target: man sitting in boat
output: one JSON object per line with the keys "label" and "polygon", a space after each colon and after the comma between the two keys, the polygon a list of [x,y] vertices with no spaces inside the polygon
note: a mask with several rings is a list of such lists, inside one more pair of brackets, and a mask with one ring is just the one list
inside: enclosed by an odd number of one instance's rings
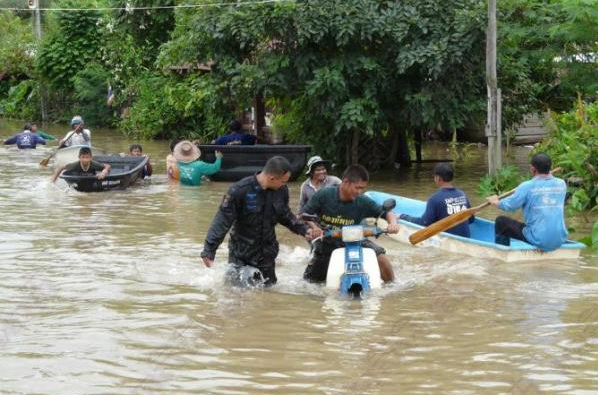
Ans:
{"label": "man sitting in boat", "polygon": [[552,251],[558,249],[567,239],[567,231],[564,219],[564,205],[567,188],[564,180],[555,177],[549,172],[552,165],[551,157],[544,153],[538,153],[532,156],[530,170],[533,178],[520,184],[512,195],[502,200],[496,195],[488,197],[487,201],[504,211],[515,211],[522,207],[525,223],[503,216],[497,217],[495,223],[495,243],[510,246],[510,238],[521,240],[533,245],[544,251]]}
{"label": "man sitting in boat", "polygon": [[16,144],[19,149],[35,149],[37,144],[46,144],[46,140],[31,131],[31,124],[26,124],[23,129],[23,131],[3,141],[5,145],[11,145]]}
{"label": "man sitting in boat", "polygon": [[213,144],[220,145],[252,145],[256,144],[256,136],[249,134],[245,133],[242,127],[242,123],[237,120],[232,120],[229,126],[229,131],[226,135],[219,137],[213,141]]}
{"label": "man sitting in boat", "polygon": [[92,152],[90,147],[82,147],[79,151],[79,160],[77,161],[58,168],[52,176],[52,182],[55,182],[56,180],[64,170],[68,171],[71,175],[87,176],[85,175],[95,175],[100,180],[104,179],[109,173],[111,168],[111,164],[104,164],[92,160]]}
{"label": "man sitting in boat", "polygon": [[[366,169],[359,165],[350,165],[343,174],[341,185],[321,189],[313,195],[304,208],[304,213],[318,216],[322,224],[338,228],[347,225],[359,224],[364,219],[370,217],[377,217],[384,212],[383,207],[364,194],[369,180],[369,175]],[[345,246],[340,238],[324,238],[314,243],[313,257],[306,268],[303,277],[310,282],[325,282],[330,258],[334,249]],[[362,244],[364,248],[372,248],[377,256],[382,280],[386,282],[394,281],[394,273],[389,260],[385,253],[385,249],[370,240],[365,240]],[[387,233],[398,233],[399,227],[394,213],[391,211],[386,213],[386,219],[388,223]]]}
{"label": "man sitting in boat", "polygon": [[[130,153],[131,156],[138,157],[143,156],[143,150],[141,145],[139,144],[132,144],[129,149]],[[148,156],[148,160],[141,173],[140,177],[143,179],[152,175],[153,171],[153,169]]]}
{"label": "man sitting in boat", "polygon": [[217,150],[215,153],[216,159],[214,163],[207,163],[199,160],[201,153],[198,147],[190,141],[184,140],[177,144],[174,149],[174,157],[176,158],[179,171],[179,180],[181,184],[192,186],[197,186],[201,185],[201,180],[203,175],[212,175],[220,170],[223,154]]}
{"label": "man sitting in boat", "polygon": [[304,207],[312,196],[319,190],[325,187],[340,185],[341,181],[338,177],[326,174],[330,165],[330,161],[324,160],[319,156],[312,156],[307,163],[307,170],[306,174],[310,177],[301,184],[299,203],[299,213],[301,213]]}
{"label": "man sitting in boat", "polygon": [[[434,180],[439,190],[430,197],[427,202],[424,214],[420,217],[416,217],[405,214],[400,214],[400,219],[415,223],[424,226],[428,226],[446,217],[471,207],[470,203],[466,195],[462,190],[455,188],[452,184],[454,173],[452,165],[447,163],[439,163],[434,168]],[[446,232],[460,236],[466,237],[470,237],[470,232],[469,223],[474,223],[475,217],[471,216],[469,220],[450,228]]]}
{"label": "man sitting in boat", "polygon": [[74,116],[71,121],[71,126],[74,128],[66,134],[64,138],[60,140],[58,144],[59,148],[72,146],[75,145],[83,145],[91,147],[91,133],[89,129],[84,129],[84,122],[81,116]]}

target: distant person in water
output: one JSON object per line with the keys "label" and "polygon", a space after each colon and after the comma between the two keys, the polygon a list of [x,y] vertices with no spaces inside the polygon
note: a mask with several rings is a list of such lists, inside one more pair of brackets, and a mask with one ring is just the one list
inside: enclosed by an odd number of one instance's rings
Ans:
{"label": "distant person in water", "polygon": [[174,149],[177,144],[184,139],[177,137],[171,141],[169,146],[170,150],[170,154],[166,158],[166,164],[167,168],[166,169],[168,177],[175,180],[179,180],[179,170],[176,159],[174,156]]}
{"label": "distant person in water", "polygon": [[90,130],[84,128],[84,122],[81,116],[74,116],[71,121],[71,126],[73,129],[66,134],[64,138],[60,140],[58,144],[59,148],[72,146],[77,145],[83,145],[91,147],[91,134]]}
{"label": "distant person in water", "polygon": [[47,141],[51,141],[56,140],[56,137],[55,136],[40,130],[38,130],[37,125],[36,123],[31,123],[31,129],[30,129],[32,133],[38,133],[36,134],[43,138]]}
{"label": "distant person in water", "polygon": [[16,144],[19,149],[35,149],[37,144],[46,144],[46,140],[39,136],[31,130],[31,124],[26,124],[23,129],[23,131],[3,141],[5,145],[11,145]]}
{"label": "distant person in water", "polygon": [[207,163],[199,160],[201,153],[198,147],[190,141],[184,140],[177,144],[174,149],[174,157],[176,158],[179,171],[179,180],[182,185],[197,186],[201,185],[202,176],[212,175],[220,170],[223,154],[217,150],[215,153],[216,159],[214,163]]}
{"label": "distant person in water", "polygon": [[[132,144],[129,150],[130,156],[138,157],[143,156],[143,150],[141,145],[139,144]],[[153,169],[148,156],[148,160],[142,171],[141,176],[142,179],[151,176],[153,172]]]}
{"label": "distant person in water", "polygon": [[100,180],[104,179],[109,173],[111,168],[111,164],[105,164],[93,161],[91,147],[82,147],[79,151],[79,160],[77,161],[58,168],[52,176],[52,182],[55,182],[63,171],[68,171],[70,174],[82,176],[89,175],[95,175]]}
{"label": "distant person in water", "polygon": [[242,123],[237,120],[232,120],[229,126],[229,132],[225,135],[218,138],[213,141],[213,144],[220,145],[252,145],[256,144],[256,136],[249,134],[245,133],[242,127]]}
{"label": "distant person in water", "polygon": [[[434,168],[434,182],[439,189],[428,199],[424,213],[421,217],[416,217],[405,214],[400,214],[401,219],[424,226],[428,226],[442,219],[451,215],[467,209],[471,207],[470,203],[465,193],[461,190],[454,187],[452,183],[454,175],[453,165],[446,163],[439,163]],[[446,232],[460,236],[466,237],[470,237],[470,231],[469,224],[474,222],[475,217],[471,216],[469,220],[450,228]]]}

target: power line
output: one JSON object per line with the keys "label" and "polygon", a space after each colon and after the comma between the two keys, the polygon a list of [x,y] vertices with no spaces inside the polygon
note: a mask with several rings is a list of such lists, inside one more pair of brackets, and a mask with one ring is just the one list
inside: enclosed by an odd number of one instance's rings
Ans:
{"label": "power line", "polygon": [[[206,8],[209,7],[232,6],[239,6],[274,3],[293,2],[297,0],[253,0],[251,1],[246,1],[233,3],[229,2],[208,3],[202,4],[177,5],[169,6],[156,6],[124,7],[110,7],[88,8],[39,8],[40,11],[73,11],[77,12],[84,11],[111,11],[122,10],[126,11],[149,10],[176,9]],[[15,11],[34,11],[34,9],[27,8],[7,7],[0,7],[0,11],[6,10]]]}

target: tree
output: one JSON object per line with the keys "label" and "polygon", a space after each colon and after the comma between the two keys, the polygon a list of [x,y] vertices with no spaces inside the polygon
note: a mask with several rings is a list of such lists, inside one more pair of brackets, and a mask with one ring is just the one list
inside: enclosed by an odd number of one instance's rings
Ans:
{"label": "tree", "polygon": [[[357,150],[361,136],[380,136],[390,130],[425,128],[453,128],[461,126],[472,112],[480,109],[483,72],[481,39],[484,33],[480,23],[484,16],[478,1],[459,0],[437,1],[330,0],[326,2],[310,2],[235,6],[199,9],[192,15],[180,16],[171,42],[166,45],[159,59],[160,64],[215,61],[211,77],[224,93],[241,105],[248,103],[256,95],[262,95],[280,110],[275,122],[285,127],[288,138],[314,143],[318,152],[339,158],[341,152],[349,152],[346,162],[357,162]],[[464,76],[473,78],[463,82]]]}

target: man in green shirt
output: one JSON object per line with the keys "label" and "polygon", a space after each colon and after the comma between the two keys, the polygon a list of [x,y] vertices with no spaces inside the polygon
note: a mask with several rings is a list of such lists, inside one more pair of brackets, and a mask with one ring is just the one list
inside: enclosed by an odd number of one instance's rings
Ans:
{"label": "man in green shirt", "polygon": [[[359,165],[350,165],[345,171],[340,185],[318,190],[308,202],[302,211],[307,214],[317,215],[324,225],[340,228],[346,225],[359,224],[364,218],[377,217],[384,212],[383,207],[364,194],[369,180],[369,175],[366,169]],[[334,249],[345,246],[340,238],[323,238],[314,244],[313,256],[304,273],[304,278],[311,282],[325,282],[330,257]],[[394,273],[384,249],[370,240],[362,241],[362,247],[374,249],[378,259],[382,280],[386,282],[394,281]],[[388,233],[397,233],[399,228],[395,214],[391,211],[386,213],[385,218],[388,222]]]}
{"label": "man in green shirt", "polygon": [[203,175],[210,175],[214,174],[220,170],[223,154],[216,150],[216,159],[214,163],[207,163],[199,160],[201,153],[198,147],[187,139],[178,143],[174,148],[174,156],[177,161],[179,172],[179,180],[181,184],[192,186],[197,186],[201,185],[201,179]]}

